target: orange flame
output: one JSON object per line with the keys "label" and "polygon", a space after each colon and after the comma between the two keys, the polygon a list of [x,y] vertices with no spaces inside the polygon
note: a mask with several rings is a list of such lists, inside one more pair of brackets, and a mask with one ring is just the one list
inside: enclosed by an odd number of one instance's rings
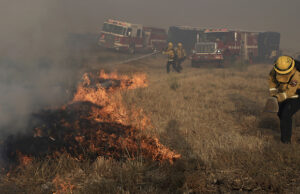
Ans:
{"label": "orange flame", "polygon": [[[89,119],[92,119],[99,122],[114,122],[126,125],[132,125],[133,118],[138,118],[138,122],[133,124],[137,129],[145,129],[151,125],[150,119],[145,116],[142,109],[133,109],[129,111],[125,108],[122,102],[122,98],[120,92],[117,90],[131,89],[135,89],[139,87],[148,87],[147,79],[145,74],[139,74],[133,75],[131,79],[127,76],[120,76],[115,73],[107,74],[101,71],[99,75],[99,79],[112,80],[120,80],[120,85],[117,87],[112,87],[108,89],[94,83],[98,87],[91,87],[93,77],[86,74],[84,75],[82,84],[79,85],[77,92],[74,97],[72,103],[83,101],[91,102],[103,108],[94,107],[90,113]],[[136,154],[141,149],[144,155],[155,160],[163,161],[167,160],[171,162],[175,159],[182,157],[159,143],[157,138],[143,136],[137,137],[137,131],[132,129],[127,132],[132,134],[127,137],[117,138],[114,134],[110,135],[99,132],[98,137],[95,137],[97,140],[90,144],[90,149],[96,152],[100,151],[97,142],[108,141],[109,145],[117,147],[120,145],[125,150],[131,150],[131,153],[135,152]],[[77,137],[77,142],[83,142],[82,137]],[[136,142],[135,138],[141,138],[140,145]]]}
{"label": "orange flame", "polygon": [[[63,153],[77,160],[82,160],[87,157],[92,160],[100,156],[121,160],[130,158],[135,159],[140,155],[146,158],[162,162],[167,161],[171,163],[181,156],[160,143],[157,138],[141,133],[141,130],[146,130],[152,126],[149,118],[145,115],[143,110],[133,107],[129,110],[123,105],[121,91],[123,90],[147,87],[147,80],[145,74],[137,74],[130,77],[124,75],[120,76],[115,73],[107,74],[102,71],[97,75],[89,74],[83,74],[82,82],[79,85],[72,101],[64,106],[57,110],[42,112],[40,116],[45,119],[45,124],[35,128],[34,133],[34,138],[42,138],[48,144],[48,150],[47,157],[59,157]],[[69,183],[63,182],[57,177],[54,181],[60,189],[56,193],[73,190],[73,187]],[[27,165],[31,163],[33,158],[24,155],[19,152],[17,154],[20,164]]]}
{"label": "orange flame", "polygon": [[20,165],[22,166],[26,166],[32,163],[33,159],[33,158],[22,154],[19,152],[17,152],[18,157]]}
{"label": "orange flame", "polygon": [[132,111],[130,115],[122,103],[122,99],[121,94],[117,92],[117,89],[122,90],[125,89],[135,89],[139,87],[148,87],[147,79],[145,74],[138,74],[134,75],[130,78],[124,75],[119,77],[116,73],[107,74],[101,71],[98,78],[102,79],[111,80],[111,79],[120,81],[120,85],[116,88],[109,88],[108,90],[101,86],[101,84],[96,84],[96,87],[90,87],[91,81],[88,75],[84,74],[82,83],[78,87],[77,92],[74,97],[71,103],[82,101],[87,101],[102,107],[103,107],[100,112],[96,107],[91,114],[91,119],[95,119],[98,121],[102,121],[110,122],[114,121],[126,125],[133,124],[129,122],[134,114],[134,117],[140,116],[144,118],[141,121],[138,125],[143,128],[150,124],[149,119],[142,115],[142,110]]}
{"label": "orange flame", "polygon": [[75,187],[75,185],[73,185],[69,182],[71,181],[64,181],[63,179],[58,176],[56,176],[52,181],[52,182],[54,185],[56,189],[56,192],[52,193],[54,194],[58,194],[73,193],[73,191]]}

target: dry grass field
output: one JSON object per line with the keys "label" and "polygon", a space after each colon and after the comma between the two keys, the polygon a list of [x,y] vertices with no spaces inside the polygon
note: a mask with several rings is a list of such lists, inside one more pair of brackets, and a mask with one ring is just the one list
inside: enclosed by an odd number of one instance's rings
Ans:
{"label": "dry grass field", "polygon": [[267,76],[271,66],[262,64],[247,66],[241,66],[237,64],[227,68],[191,68],[188,61],[183,65],[183,72],[179,74],[175,72],[166,75],[165,57],[158,56],[122,65],[111,66],[109,62],[100,65],[101,59],[96,57],[85,65],[85,69],[96,68],[112,71],[116,69],[119,73],[128,75],[138,72],[146,72],[149,82],[149,87],[132,90],[122,91],[123,100],[128,108],[135,106],[142,109],[151,120],[152,125],[142,132],[156,136],[165,145],[183,156],[172,164],[149,161],[142,158],[123,162],[99,158],[95,162],[85,161],[79,161],[63,156],[54,160],[46,159],[9,171],[10,175],[5,174],[1,175],[0,187],[1,193],[164,193],[241,193],[245,192],[264,193],[300,193],[300,135],[299,128],[295,128],[291,145],[280,144],[280,137],[279,124],[276,115],[262,112],[265,101],[268,95]]}

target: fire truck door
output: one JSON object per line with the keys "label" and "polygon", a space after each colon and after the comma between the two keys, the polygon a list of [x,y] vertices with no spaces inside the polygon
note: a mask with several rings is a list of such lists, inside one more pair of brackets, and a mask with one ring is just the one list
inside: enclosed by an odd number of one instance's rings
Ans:
{"label": "fire truck door", "polygon": [[148,32],[144,32],[144,36],[143,43],[144,47],[145,47],[151,44],[150,41],[150,37],[151,33],[147,31]]}
{"label": "fire truck door", "polygon": [[245,32],[241,34],[241,56],[243,60],[247,60],[249,59],[248,54],[248,34]]}
{"label": "fire truck door", "polygon": [[137,26],[133,25],[132,27],[132,31],[131,36],[135,38],[137,35],[137,28],[138,30]]}

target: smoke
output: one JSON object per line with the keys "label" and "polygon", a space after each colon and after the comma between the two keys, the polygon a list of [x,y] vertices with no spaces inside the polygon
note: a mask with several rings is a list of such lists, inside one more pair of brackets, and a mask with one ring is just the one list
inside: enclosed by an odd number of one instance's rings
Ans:
{"label": "smoke", "polygon": [[263,31],[271,30],[281,32],[282,36],[282,48],[300,49],[298,42],[300,42],[300,29],[298,22],[297,9],[300,5],[299,0],[292,0],[285,2],[278,0],[254,0],[250,1],[232,0],[190,0],[186,1],[176,0],[153,0],[149,1],[141,0],[47,0],[2,0],[0,4],[0,93],[0,130],[10,131],[13,127],[21,130],[33,111],[50,106],[58,106],[64,102],[67,96],[66,90],[72,83],[77,70],[75,66],[70,66],[68,58],[70,53],[65,44],[69,33],[98,33],[104,20],[110,18],[125,20],[143,24],[168,28],[172,25],[189,25],[203,27],[226,27],[230,28]]}
{"label": "smoke", "polygon": [[7,133],[24,130],[26,124],[32,113],[46,107],[58,106],[65,102],[68,95],[67,89],[70,85],[75,74],[68,61],[69,53],[66,47],[65,42],[69,32],[67,23],[62,14],[63,13],[57,1],[42,0],[12,1],[5,0],[1,2],[0,11],[0,20],[1,32],[0,39],[0,94],[0,127],[1,133]]}

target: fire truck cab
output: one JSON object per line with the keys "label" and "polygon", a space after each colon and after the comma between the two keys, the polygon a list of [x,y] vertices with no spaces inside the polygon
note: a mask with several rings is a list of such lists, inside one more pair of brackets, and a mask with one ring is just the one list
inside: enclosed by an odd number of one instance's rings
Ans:
{"label": "fire truck cab", "polygon": [[195,66],[203,64],[212,63],[216,64],[221,66],[223,62],[224,58],[221,52],[222,51],[218,49],[218,46],[216,42],[198,42],[197,44],[196,42],[195,48],[192,52],[191,58],[192,66]]}
{"label": "fire truck cab", "polygon": [[[205,29],[203,34],[198,34],[197,43],[195,44],[195,48],[191,57],[193,67],[199,65],[203,63],[213,63],[217,64],[221,66],[226,62],[232,62],[238,59],[242,59],[245,61],[253,61],[257,57],[258,53],[258,46],[257,41],[258,33],[252,32],[241,31],[224,29]],[[198,37],[203,36],[200,38]]]}
{"label": "fire truck cab", "polygon": [[136,48],[142,47],[142,30],[143,26],[139,24],[132,24],[127,22],[123,22],[115,20],[110,19],[105,22],[104,22],[103,26],[98,43],[101,46],[108,48],[122,51],[123,50],[129,51],[133,54],[135,52]]}
{"label": "fire truck cab", "polygon": [[165,47],[166,43],[167,36],[165,30],[159,28],[145,27],[140,24],[134,24],[110,19],[104,22],[102,30],[100,34],[100,37],[97,44],[105,48],[112,49],[119,51],[127,51],[130,53],[134,53],[137,51],[148,51]]}

